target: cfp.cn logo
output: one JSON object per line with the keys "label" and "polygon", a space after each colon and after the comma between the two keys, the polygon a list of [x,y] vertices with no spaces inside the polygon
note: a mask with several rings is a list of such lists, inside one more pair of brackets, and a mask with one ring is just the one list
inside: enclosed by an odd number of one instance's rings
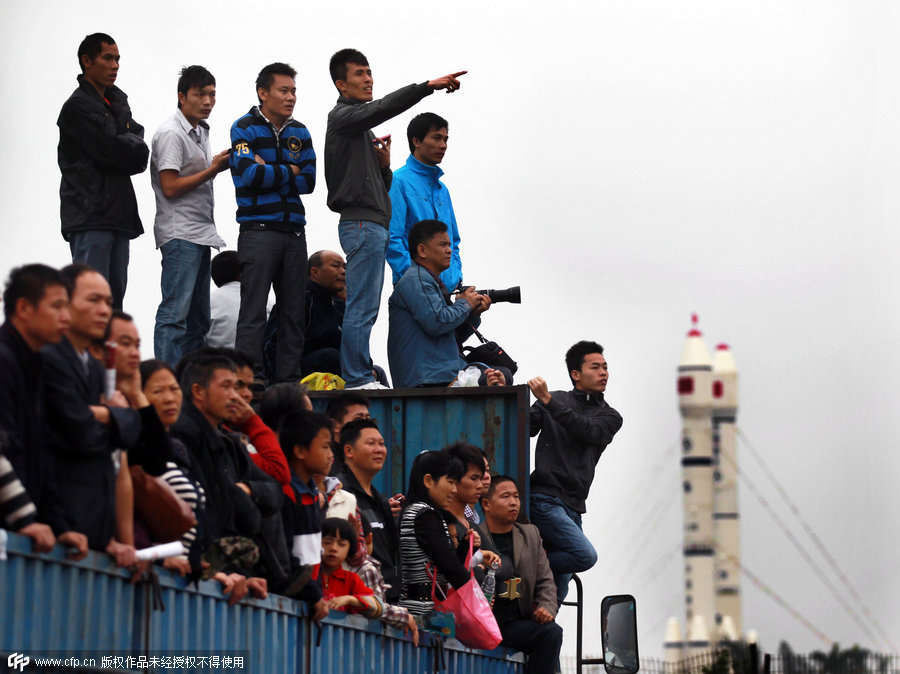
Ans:
{"label": "cfp.cn logo", "polygon": [[14,653],[8,656],[7,663],[8,667],[13,671],[19,670],[20,671],[24,671],[25,666],[30,663],[30,657]]}

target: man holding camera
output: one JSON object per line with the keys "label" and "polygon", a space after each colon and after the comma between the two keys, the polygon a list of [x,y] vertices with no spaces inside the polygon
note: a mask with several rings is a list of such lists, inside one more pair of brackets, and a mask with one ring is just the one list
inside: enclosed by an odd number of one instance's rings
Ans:
{"label": "man holding camera", "polygon": [[[470,286],[460,291],[454,303],[440,279],[440,274],[450,266],[452,254],[447,225],[439,220],[423,220],[413,225],[409,235],[409,248],[413,262],[396,285],[388,303],[389,315],[388,357],[395,388],[408,388],[426,386],[448,386],[459,372],[470,365],[460,356],[459,345],[480,323],[480,315],[489,309],[491,301],[487,295],[479,294]],[[481,367],[483,372],[478,385],[503,385],[506,377],[500,371]]]}

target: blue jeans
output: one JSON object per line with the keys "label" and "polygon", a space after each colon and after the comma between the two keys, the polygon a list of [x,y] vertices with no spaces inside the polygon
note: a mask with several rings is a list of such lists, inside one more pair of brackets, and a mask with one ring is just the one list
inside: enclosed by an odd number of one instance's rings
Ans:
{"label": "blue jeans", "polygon": [[210,325],[210,247],[179,239],[172,239],[161,246],[162,261],[161,286],[162,299],[157,312],[154,336],[154,353],[156,358],[166,362],[174,367],[183,355],[206,346],[206,338]]}
{"label": "blue jeans", "polygon": [[557,599],[560,603],[565,599],[572,574],[590,569],[596,562],[598,557],[594,548],[583,532],[581,515],[566,505],[557,497],[539,493],[532,493],[530,499],[530,519],[539,529],[557,585]]}
{"label": "blue jeans", "polygon": [[339,226],[339,240],[346,257],[346,288],[347,298],[342,328],[341,351],[341,371],[347,387],[355,387],[374,381],[369,345],[370,335],[378,315],[384,279],[386,253],[389,235],[387,228],[377,223],[366,221],[340,221]]}
{"label": "blue jeans", "polygon": [[127,234],[111,230],[86,230],[69,234],[69,240],[73,263],[83,263],[89,265],[106,278],[110,285],[114,308],[121,309],[127,284],[127,271],[130,254],[130,240]]}

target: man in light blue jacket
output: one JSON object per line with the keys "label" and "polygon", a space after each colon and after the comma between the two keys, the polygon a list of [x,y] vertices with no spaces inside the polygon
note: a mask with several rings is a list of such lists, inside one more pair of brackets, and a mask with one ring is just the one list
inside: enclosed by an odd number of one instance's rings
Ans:
{"label": "man in light blue jacket", "polygon": [[407,136],[411,153],[404,166],[395,171],[389,194],[392,208],[388,248],[386,258],[393,271],[393,284],[397,284],[411,263],[408,241],[410,230],[415,223],[427,219],[435,219],[446,223],[451,244],[451,257],[450,266],[440,274],[440,279],[449,291],[455,291],[463,280],[459,248],[460,238],[449,192],[440,179],[445,172],[437,165],[442,161],[447,148],[448,136],[448,122],[437,114],[427,112],[418,115],[411,120],[407,129]]}
{"label": "man in light blue jacket", "polygon": [[[480,315],[490,307],[490,297],[475,292],[473,286],[460,290],[454,302],[438,276],[449,267],[451,259],[451,244],[446,224],[436,220],[423,220],[413,225],[409,238],[409,249],[414,252],[413,264],[407,269],[396,286],[389,300],[388,358],[395,388],[408,388],[422,386],[446,386],[468,365],[459,352],[458,340],[463,341],[480,322]],[[505,382],[503,373],[484,367],[480,384],[501,384]]]}

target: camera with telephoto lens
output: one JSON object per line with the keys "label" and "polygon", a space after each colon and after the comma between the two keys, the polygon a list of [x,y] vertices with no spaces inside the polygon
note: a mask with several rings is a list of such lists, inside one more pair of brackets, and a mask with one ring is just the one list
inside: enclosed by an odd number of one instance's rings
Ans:
{"label": "camera with telephoto lens", "polygon": [[488,296],[492,303],[505,302],[520,304],[521,300],[520,287],[516,286],[505,289],[491,289],[475,290],[476,293]]}

